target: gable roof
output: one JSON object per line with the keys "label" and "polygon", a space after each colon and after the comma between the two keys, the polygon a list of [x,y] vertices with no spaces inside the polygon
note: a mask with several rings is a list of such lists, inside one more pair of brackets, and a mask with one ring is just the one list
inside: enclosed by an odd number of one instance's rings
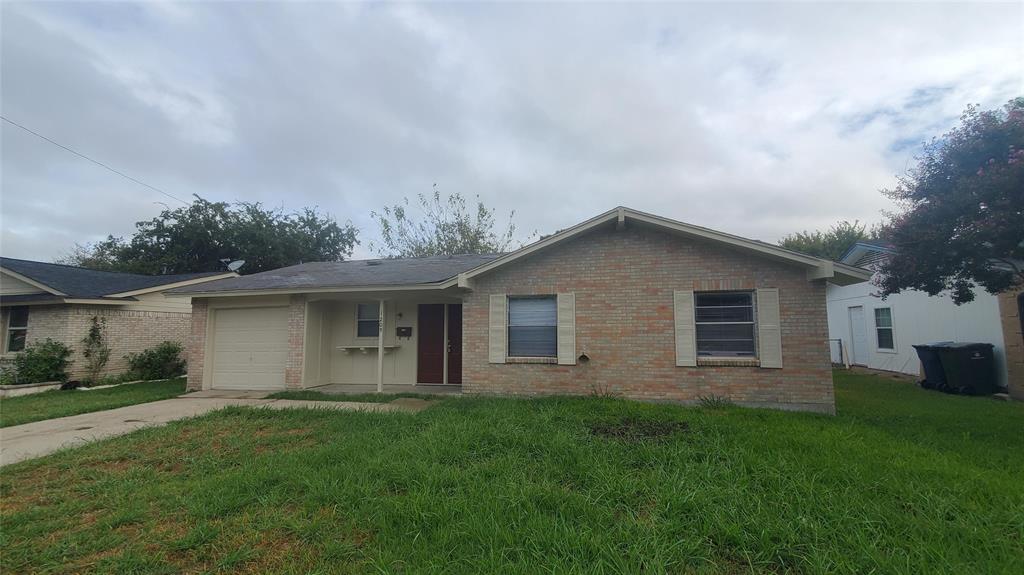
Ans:
{"label": "gable roof", "polygon": [[[108,297],[123,298],[135,293],[154,291],[160,287],[207,278],[230,277],[236,274],[225,272],[215,272],[163,275],[144,275],[102,271],[73,266],[2,257],[0,257],[0,269],[19,279],[36,286],[52,295],[76,299],[95,299]],[[3,298],[7,301],[12,301],[10,296]]]}
{"label": "gable roof", "polygon": [[842,286],[870,280],[871,271],[790,250],[774,245],[678,221],[620,206],[574,226],[558,232],[539,241],[504,255],[486,264],[459,276],[459,285],[468,285],[474,277],[596,228],[613,224],[621,228],[629,222],[658,229],[662,231],[695,240],[712,242],[770,259],[803,267],[806,271],[808,280],[824,279]]}
{"label": "gable roof", "polygon": [[495,254],[475,255],[474,254],[387,259],[353,260],[334,262],[311,262],[259,273],[169,290],[170,294],[222,293],[226,292],[280,290],[319,290],[339,288],[388,287],[430,286],[438,284],[499,257]]}
{"label": "gable roof", "polygon": [[307,263],[250,275],[168,290],[169,295],[196,295],[221,296],[278,293],[300,293],[310,291],[362,291],[392,289],[444,289],[454,287],[471,287],[473,278],[591,230],[604,226],[640,225],[653,227],[666,232],[696,240],[710,242],[803,268],[809,281],[824,279],[841,286],[870,280],[871,271],[785,249],[774,245],[668,219],[623,207],[619,207],[507,254],[437,256],[409,258]]}

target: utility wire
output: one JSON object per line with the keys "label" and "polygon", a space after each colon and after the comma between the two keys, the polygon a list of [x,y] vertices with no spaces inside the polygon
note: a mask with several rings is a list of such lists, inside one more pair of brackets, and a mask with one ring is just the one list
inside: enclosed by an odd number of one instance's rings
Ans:
{"label": "utility wire", "polygon": [[143,186],[182,203],[187,205],[190,203],[184,200],[153,186],[126,174],[110,166],[77,151],[12,120],[1,115],[0,118],[8,123],[40,138],[52,144],[114,173],[133,182]]}

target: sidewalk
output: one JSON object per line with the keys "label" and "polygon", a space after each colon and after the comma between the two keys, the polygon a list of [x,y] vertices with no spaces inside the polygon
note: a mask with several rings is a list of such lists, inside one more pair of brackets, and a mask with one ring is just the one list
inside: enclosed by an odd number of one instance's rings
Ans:
{"label": "sidewalk", "polygon": [[398,412],[415,413],[429,406],[431,402],[420,400],[408,400],[390,403],[370,403],[261,399],[243,394],[198,392],[175,398],[13,426],[0,429],[0,466],[41,456],[61,449],[80,445],[93,441],[125,434],[146,427],[159,426],[177,420],[200,415],[230,406],[245,406],[271,409],[312,408],[354,411]]}

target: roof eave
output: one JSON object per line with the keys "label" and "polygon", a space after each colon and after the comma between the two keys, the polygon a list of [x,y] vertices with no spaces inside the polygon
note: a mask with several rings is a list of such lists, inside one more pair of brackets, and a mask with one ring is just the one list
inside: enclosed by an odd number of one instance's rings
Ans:
{"label": "roof eave", "polygon": [[183,292],[167,293],[167,297],[200,297],[205,298],[220,297],[305,294],[310,293],[355,293],[397,291],[433,291],[446,289],[454,286],[457,278],[453,277],[447,280],[423,284],[406,284],[355,286],[315,287],[303,288],[283,288],[226,290],[202,292]]}
{"label": "roof eave", "polygon": [[239,274],[232,272],[227,272],[220,274],[207,276],[165,284],[160,284],[146,288],[110,294],[104,297],[129,297],[149,293],[162,291],[220,280],[227,279],[234,277],[239,277]]}

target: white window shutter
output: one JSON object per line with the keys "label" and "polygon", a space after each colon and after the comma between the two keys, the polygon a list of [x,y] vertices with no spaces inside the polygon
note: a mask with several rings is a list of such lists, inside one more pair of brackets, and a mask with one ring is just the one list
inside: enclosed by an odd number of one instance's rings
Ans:
{"label": "white window shutter", "polygon": [[559,293],[557,297],[557,364],[562,365],[576,365],[575,318],[575,293]]}
{"label": "white window shutter", "polygon": [[507,335],[507,294],[491,294],[489,302],[489,363],[506,363]]}
{"label": "white window shutter", "polygon": [[676,356],[676,366],[693,367],[697,366],[696,357],[696,343],[694,309],[694,292],[690,290],[674,291],[674,313]]}
{"label": "white window shutter", "polygon": [[757,309],[758,353],[761,368],[783,368],[780,316],[780,307],[779,290],[775,288],[756,289],[757,297]]}

